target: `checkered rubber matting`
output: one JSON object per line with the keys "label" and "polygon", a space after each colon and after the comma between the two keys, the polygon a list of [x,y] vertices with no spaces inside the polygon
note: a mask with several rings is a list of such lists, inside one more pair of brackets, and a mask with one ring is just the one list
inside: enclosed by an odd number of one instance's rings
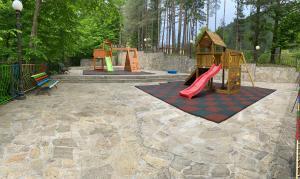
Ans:
{"label": "checkered rubber matting", "polygon": [[[201,92],[190,100],[179,95],[179,92],[184,89],[187,88],[181,80],[176,82],[163,83],[158,85],[140,86],[135,86],[139,89],[159,99],[184,111],[193,115],[201,117],[214,122],[219,123],[229,118],[242,110],[247,107],[253,104],[266,96],[274,92],[276,90],[254,87],[242,87],[239,93],[231,95],[223,94],[212,92],[205,90]],[[221,84],[215,84],[215,86],[219,86]]]}

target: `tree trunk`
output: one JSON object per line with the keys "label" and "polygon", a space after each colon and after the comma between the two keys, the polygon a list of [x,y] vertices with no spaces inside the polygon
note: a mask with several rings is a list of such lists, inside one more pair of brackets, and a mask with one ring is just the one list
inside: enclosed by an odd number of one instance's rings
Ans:
{"label": "tree trunk", "polygon": [[32,24],[32,28],[30,38],[29,47],[32,48],[33,48],[33,41],[36,36],[37,36],[38,20],[39,15],[41,7],[42,0],[36,0],[35,3],[35,8]]}
{"label": "tree trunk", "polygon": [[215,33],[217,30],[217,5],[218,5],[216,0],[215,5]]}
{"label": "tree trunk", "polygon": [[169,38],[168,47],[168,52],[170,55],[171,51],[171,42],[172,38],[171,40],[172,34],[172,15],[171,8],[169,8],[169,20],[168,18],[169,22],[169,32],[168,36],[169,34],[168,40]]}
{"label": "tree trunk", "polygon": [[256,63],[258,59],[258,55],[257,53],[256,46],[260,45],[259,44],[260,29],[260,25],[261,7],[262,6],[258,5],[256,7],[256,13],[254,18],[255,18],[254,39],[253,44],[254,54],[253,52],[254,62]]}
{"label": "tree trunk", "polygon": [[[10,47],[10,46],[9,42],[11,37],[10,33],[8,33],[6,38],[5,39],[5,45],[8,50]],[[8,52],[6,55],[6,59],[3,60],[7,60],[9,58],[10,54]]]}
{"label": "tree trunk", "polygon": [[137,43],[136,46],[137,44],[137,49],[140,50],[140,29],[137,25],[137,30],[138,36]]}
{"label": "tree trunk", "polygon": [[276,18],[274,23],[273,36],[272,46],[271,51],[271,56],[270,63],[275,64],[275,55],[277,46],[278,34],[278,29],[279,25],[278,27],[279,21],[278,23],[279,19],[277,18]]}
{"label": "tree trunk", "polygon": [[[198,33],[198,21],[196,19],[195,24],[196,22],[195,29],[195,36],[194,40],[196,40]],[[195,43],[196,43],[196,42],[195,41]]]}
{"label": "tree trunk", "polygon": [[176,42],[174,41],[176,41],[175,34],[176,36],[175,31],[175,3],[173,0],[172,7],[172,17],[171,15],[172,19],[171,17],[172,25],[172,47],[171,52],[172,54],[175,49]]}
{"label": "tree trunk", "polygon": [[165,34],[165,30],[167,15],[167,10],[165,10],[164,15],[165,13],[164,18],[163,28],[161,29],[163,29],[162,33],[161,46],[163,53],[164,51],[164,44]]}
{"label": "tree trunk", "polygon": [[223,22],[222,26],[223,24],[222,29],[223,27],[222,32],[222,37],[224,42],[225,40],[225,23],[226,9],[226,0],[224,0],[224,4],[223,17]]}
{"label": "tree trunk", "polygon": [[206,6],[207,10],[206,14],[207,12],[206,17],[206,27],[208,30],[209,26],[209,20],[210,6],[210,0],[207,0],[207,8]]}
{"label": "tree trunk", "polygon": [[182,1],[180,1],[180,3],[179,12],[178,17],[179,15],[178,20],[179,18],[178,23],[178,29],[177,44],[177,52],[180,53],[181,45],[182,28],[182,12],[183,14],[182,9],[183,11]]}
{"label": "tree trunk", "polygon": [[161,21],[160,23],[161,19],[160,21],[161,14],[160,9],[160,0],[157,0],[157,43],[156,47],[157,45],[156,49],[160,48],[159,47],[160,39],[160,31]]}
{"label": "tree trunk", "polygon": [[235,45],[235,49],[238,50],[239,50],[239,0],[237,0],[236,3],[237,3],[236,6],[236,34]]}
{"label": "tree trunk", "polygon": [[281,16],[280,12],[281,10],[281,2],[280,0],[276,0],[274,7],[275,6],[274,10],[275,8],[274,14],[275,12],[273,19],[274,19],[273,34],[272,45],[271,50],[271,54],[270,63],[275,64],[276,57],[275,56],[277,46],[278,48],[279,30],[279,23]]}
{"label": "tree trunk", "polygon": [[166,7],[167,15],[167,20],[166,18],[167,23],[166,34],[166,53],[169,53],[170,39],[169,41],[170,37],[170,30],[169,32],[170,26],[169,16],[170,12],[169,14],[169,9],[170,8]]}
{"label": "tree trunk", "polygon": [[187,22],[188,24],[187,19],[187,13],[185,9],[184,16],[184,21],[183,32],[183,36],[182,47],[185,51],[185,46],[187,39]]}

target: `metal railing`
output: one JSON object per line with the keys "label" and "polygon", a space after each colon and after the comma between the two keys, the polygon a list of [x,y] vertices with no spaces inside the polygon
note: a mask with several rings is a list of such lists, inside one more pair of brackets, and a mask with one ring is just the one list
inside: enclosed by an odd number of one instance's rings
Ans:
{"label": "metal railing", "polygon": [[295,168],[296,170],[295,174],[297,179],[300,177],[299,169],[300,163],[299,154],[300,156],[299,136],[300,138],[300,90],[299,90],[296,102],[297,102],[297,111],[296,128],[296,145],[295,149],[296,147],[295,158],[296,156],[295,162],[296,164]]}
{"label": "metal railing", "polygon": [[264,65],[274,65],[292,67],[294,67],[298,70],[296,71],[300,71],[300,56],[294,53],[283,53],[279,55],[280,54],[274,54],[275,62],[276,63],[271,64],[270,62],[271,54],[270,52],[260,53],[258,54],[258,58],[256,62],[253,59],[253,52],[251,51],[243,51],[245,55],[248,62],[249,63],[254,63]]}
{"label": "metal railing", "polygon": [[19,66],[18,64],[15,64],[11,65],[0,65],[0,104],[3,104],[17,97],[19,89],[19,81],[20,77],[22,78],[24,86],[24,91],[27,92],[35,88],[35,83],[33,79],[30,77],[34,74],[35,74],[46,71],[47,67],[46,65],[42,64],[37,65],[35,64],[23,64],[22,67],[22,75],[19,75]]}

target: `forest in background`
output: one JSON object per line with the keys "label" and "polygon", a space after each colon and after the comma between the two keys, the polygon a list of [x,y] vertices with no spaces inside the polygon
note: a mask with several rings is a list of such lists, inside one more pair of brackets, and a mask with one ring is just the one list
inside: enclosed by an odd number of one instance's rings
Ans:
{"label": "forest in background", "polygon": [[[105,39],[110,39],[115,45],[136,47],[140,50],[149,51],[161,51],[184,55],[188,54],[189,49],[199,36],[199,33],[213,21],[216,24],[221,22],[221,26],[209,30],[214,31],[224,38],[227,45],[231,48],[244,51],[249,59],[253,59],[253,62],[276,63],[276,59],[280,59],[282,53],[289,53],[299,58],[300,40],[300,0],[235,0],[235,17],[232,23],[226,25],[223,17],[217,17],[217,11],[221,11],[225,14],[228,9],[221,6],[221,0],[98,0],[69,0],[65,1],[57,0],[22,0],[24,8],[22,12],[22,20],[23,51],[24,61],[31,63],[49,63],[66,62],[70,60],[74,64],[78,64],[79,59],[91,57],[92,49],[96,48]],[[0,0],[0,63],[14,63],[17,58],[16,42],[15,13],[11,6],[12,0]],[[251,9],[250,16],[246,17],[244,12],[246,7]],[[254,51],[257,45],[262,48],[258,51]]]}

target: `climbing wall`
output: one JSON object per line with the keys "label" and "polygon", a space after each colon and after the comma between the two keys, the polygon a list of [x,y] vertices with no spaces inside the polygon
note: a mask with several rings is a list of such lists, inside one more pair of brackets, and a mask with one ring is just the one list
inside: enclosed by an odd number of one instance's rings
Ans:
{"label": "climbing wall", "polygon": [[130,52],[131,51],[127,50],[126,58],[124,71],[125,69],[125,71],[134,72],[140,72],[140,70],[137,51],[135,48],[133,57],[130,57]]}

